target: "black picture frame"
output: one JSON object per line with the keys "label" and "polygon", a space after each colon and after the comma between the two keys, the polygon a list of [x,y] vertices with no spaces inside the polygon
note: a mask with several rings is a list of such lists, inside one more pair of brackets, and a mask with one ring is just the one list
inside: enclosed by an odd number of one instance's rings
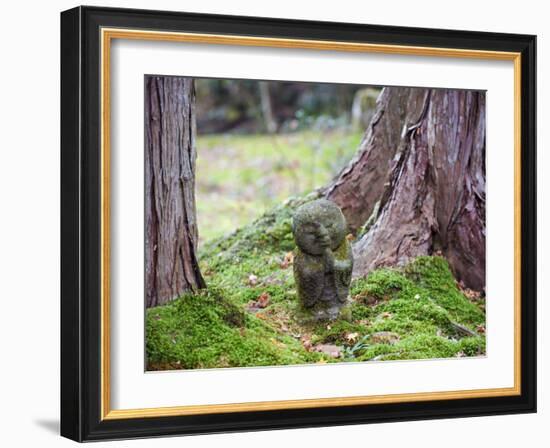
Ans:
{"label": "black picture frame", "polygon": [[[61,435],[79,441],[305,427],[536,412],[536,147],[536,36],[526,35],[291,20],[91,7],[78,7],[61,13],[61,390]],[[111,419],[101,419],[101,254],[100,249],[101,223],[100,82],[100,31],[101,27],[157,30],[164,31],[344,42],[359,42],[396,45],[521,53],[521,303],[521,394],[513,396],[309,408],[154,417]]]}

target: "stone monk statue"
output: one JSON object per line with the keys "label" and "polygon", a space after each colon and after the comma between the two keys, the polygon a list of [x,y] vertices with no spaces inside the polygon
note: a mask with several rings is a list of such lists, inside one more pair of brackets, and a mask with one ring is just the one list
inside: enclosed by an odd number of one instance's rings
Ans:
{"label": "stone monk statue", "polygon": [[294,276],[299,298],[304,308],[310,310],[315,320],[332,320],[338,317],[341,309],[347,302],[353,264],[353,257],[350,243],[347,239],[347,224],[339,207],[333,202],[323,199],[319,199],[300,206],[295,212],[292,222],[292,229],[296,246],[294,261]]}

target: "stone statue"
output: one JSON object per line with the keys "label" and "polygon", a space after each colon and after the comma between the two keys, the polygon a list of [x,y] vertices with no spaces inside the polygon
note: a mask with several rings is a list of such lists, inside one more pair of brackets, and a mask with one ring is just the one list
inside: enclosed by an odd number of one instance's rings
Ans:
{"label": "stone statue", "polygon": [[314,319],[319,320],[325,319],[332,320],[339,316],[341,308],[347,303],[348,299],[353,263],[351,246],[346,237],[347,233],[347,224],[341,211],[335,203],[324,199],[319,199],[300,206],[293,215],[292,229],[296,246],[294,261],[294,276],[298,295],[303,307],[311,312]]}

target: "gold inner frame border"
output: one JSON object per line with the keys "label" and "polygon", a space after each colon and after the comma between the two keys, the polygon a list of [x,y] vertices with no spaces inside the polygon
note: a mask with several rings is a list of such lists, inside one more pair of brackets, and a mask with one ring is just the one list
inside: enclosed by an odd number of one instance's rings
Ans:
{"label": "gold inner frame border", "polygon": [[[101,28],[101,118],[101,149],[101,306],[101,334],[100,345],[101,367],[101,392],[100,419],[105,420],[192,415],[237,412],[295,409],[374,404],[416,402],[424,401],[512,396],[521,394],[521,178],[521,53],[464,49],[313,40],[174,32],[167,32],[133,29]],[[111,409],[110,328],[110,127],[110,51],[112,39],[122,39],[263,47],[391,54],[513,61],[514,65],[514,387],[502,388],[360,396],[253,402],[126,409]]]}

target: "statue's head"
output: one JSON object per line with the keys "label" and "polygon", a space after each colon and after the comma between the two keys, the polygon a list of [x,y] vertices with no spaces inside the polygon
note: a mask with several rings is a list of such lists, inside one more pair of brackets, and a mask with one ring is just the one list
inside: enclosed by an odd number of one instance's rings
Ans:
{"label": "statue's head", "polygon": [[295,211],[292,222],[292,229],[295,241],[297,245],[302,251],[311,255],[321,255],[328,248],[335,250],[342,244],[347,232],[347,225],[344,217],[339,207],[334,203],[325,199],[319,199],[308,203],[301,206]]}

